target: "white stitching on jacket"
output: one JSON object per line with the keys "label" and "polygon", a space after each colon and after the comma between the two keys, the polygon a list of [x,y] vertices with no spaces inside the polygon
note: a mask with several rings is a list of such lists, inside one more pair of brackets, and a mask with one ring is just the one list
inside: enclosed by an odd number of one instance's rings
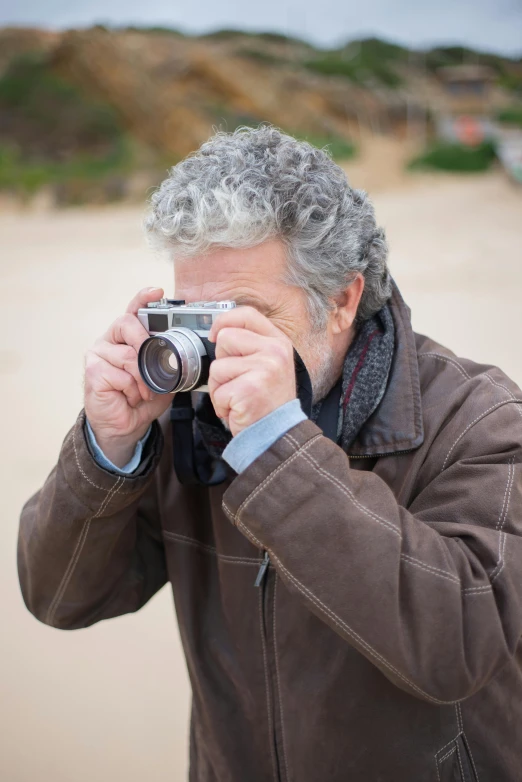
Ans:
{"label": "white stitching on jacket", "polygon": [[[428,352],[426,353],[418,354],[418,357],[432,357],[446,362],[454,366],[467,379],[473,379],[461,364],[454,358],[435,352]],[[510,397],[512,401],[522,401],[516,397],[514,395],[511,390],[504,385],[494,380],[486,371],[482,375],[487,378],[492,384],[504,390]],[[517,411],[522,417],[522,410],[517,406]]]}
{"label": "white stitching on jacket", "polygon": [[[469,754],[476,778],[477,782],[479,782],[479,778],[477,770],[475,764],[470,745],[466,737],[466,747]],[[463,731],[463,736],[465,736],[464,732]]]}
{"label": "white stitching on jacket", "polygon": [[501,573],[505,563],[505,551],[507,539],[507,534],[502,530],[507,516],[514,476],[514,457],[510,458],[509,465],[508,480],[509,488],[506,501],[506,492],[504,495],[504,500],[499,521],[502,519],[499,527],[497,522],[497,528],[499,532],[499,546],[498,559],[494,569],[490,576],[490,581],[492,584]]}
{"label": "white stitching on jacket", "polygon": [[[436,752],[434,756],[436,767],[437,775],[437,779],[440,781],[439,764],[453,754],[456,750],[457,746],[456,742],[461,734],[459,733],[456,737],[446,744],[440,749]],[[453,747],[443,756],[439,758],[437,756],[446,749],[449,745],[453,744]]]}
{"label": "white stitching on jacket", "polygon": [[273,733],[271,701],[268,680],[268,670],[263,620],[263,607],[262,603],[263,597],[263,590],[259,589],[259,601],[260,632],[263,656],[265,683],[265,688],[267,704],[267,712],[270,742],[272,764],[273,778],[277,782],[276,764],[276,760],[272,738]]}
{"label": "white stitching on jacket", "polygon": [[[269,554],[273,561],[277,563],[279,567],[296,586],[298,590],[308,595],[310,601],[322,609],[325,614],[339,627],[358,642],[371,656],[378,660],[387,668],[393,672],[410,687],[416,691],[428,700],[439,705],[454,704],[457,701],[444,701],[436,698],[425,692],[406,677],[380,654],[348,625],[330,609],[306,587],[293,576],[283,565],[280,559],[274,554],[272,550],[267,548]],[[266,548],[248,528],[243,524],[239,518],[239,511],[234,515],[223,501],[222,505],[225,511],[229,516],[243,531],[246,536],[261,548]]]}
{"label": "white stitching on jacket", "polygon": [[[435,576],[447,579],[454,582],[456,585],[461,586],[461,582],[459,578],[447,571],[444,571],[414,558],[406,554],[401,554],[400,557],[410,564],[414,565],[431,573]],[[315,466],[317,470],[323,474],[331,482],[333,482],[350,497],[356,506],[364,510],[366,506],[363,506],[353,498],[353,493],[332,475],[319,466],[318,462],[309,454],[302,453],[303,457]],[[492,591],[490,585],[462,589],[462,594],[468,594],[483,593]],[[396,533],[402,539],[401,534],[394,525],[378,516],[373,515],[374,520],[380,519],[381,522],[392,531]],[[293,439],[289,434],[288,438]],[[368,509],[368,513],[373,513]]]}
{"label": "white stitching on jacket", "polygon": [[450,364],[457,368],[466,379],[471,379],[470,375],[467,372],[461,364],[452,357],[449,357],[439,353],[435,352],[428,352],[426,353],[419,353],[417,358],[424,357],[432,357],[441,360]]}
{"label": "white stitching on jacket", "polygon": [[456,745],[454,745],[452,749],[451,749],[443,756],[437,760],[437,763],[441,763],[446,759],[452,755],[456,750]]}
{"label": "white stitching on jacket", "polygon": [[278,577],[276,572],[275,576],[274,587],[273,610],[273,638],[276,676],[277,690],[281,722],[281,727],[283,751],[283,756],[286,775],[286,782],[289,782],[290,778],[288,771],[285,733],[284,720],[284,715],[282,701],[280,681],[279,667],[277,651],[276,620],[276,596]]}
{"label": "white stitching on jacket", "polygon": [[458,436],[449,450],[442,465],[441,472],[445,469],[446,464],[454,448],[470,428],[492,411],[498,409],[507,404],[522,404],[522,400],[514,399],[512,400],[504,400],[492,406],[482,413],[469,424],[459,436]]}
{"label": "white stitching on jacket", "polygon": [[464,772],[462,762],[459,745],[457,741],[456,746],[456,747],[461,776],[464,781],[466,778],[464,774]]}
{"label": "white stitching on jacket", "polygon": [[[273,560],[278,563],[279,567],[301,592],[307,594],[310,601],[323,610],[337,626],[345,630],[346,633],[353,638],[366,650],[368,654],[382,663],[384,667],[391,671],[409,686],[428,700],[439,705],[450,704],[456,701],[445,701],[435,698],[424,691],[405,676],[348,625],[330,609],[315,595],[300,582],[284,567],[279,559],[270,551]],[[245,529],[244,525],[240,525]]]}
{"label": "white stitching on jacket", "polygon": [[[436,576],[452,581],[457,585],[461,587],[461,582],[459,578],[448,572],[432,566],[406,554],[401,554],[400,557],[407,562],[429,572]],[[348,496],[353,496],[351,492],[326,471],[320,467],[317,461],[309,454],[302,454],[306,460],[311,462],[315,465],[319,472],[322,472],[328,479],[328,476],[335,481],[339,488],[346,489],[345,493],[349,492]],[[462,594],[474,594],[490,592],[493,590],[490,585],[483,585],[485,586],[466,588],[461,590]],[[383,524],[398,534],[402,538],[396,527],[389,522]],[[288,439],[295,439],[287,434]],[[377,518],[384,522],[381,516]],[[356,505],[357,501],[353,500]],[[361,505],[361,508],[366,507]]]}
{"label": "white stitching on jacket", "polygon": [[463,729],[462,715],[460,707],[460,703],[456,703],[455,705],[455,709],[457,722],[457,727],[460,733],[462,733]]}
{"label": "white stitching on jacket", "polygon": [[[521,400],[514,396],[514,395],[505,385],[501,384],[494,380],[489,374],[485,373],[485,375],[492,384],[506,391],[510,397],[511,400],[516,402]],[[516,408],[518,413],[522,416],[522,410],[517,406]]]}
{"label": "white stitching on jacket", "polygon": [[[451,740],[441,748],[435,753],[436,756],[442,752],[447,747],[451,745],[449,744],[454,744],[458,739],[461,734],[459,729],[459,733]],[[459,702],[454,702],[455,704]]]}
{"label": "white stitching on jacket", "polygon": [[111,490],[97,484],[88,477],[82,468],[80,464],[79,458],[76,445],[76,434],[75,436],[76,428],[76,424],[72,431],[72,437],[74,453],[77,466],[83,478],[90,484],[97,489],[101,490],[107,493]]}
{"label": "white stitching on jacket", "polygon": [[463,726],[463,719],[462,715],[461,702],[456,702],[455,706],[457,713],[457,717],[459,728],[463,737],[465,744],[466,749],[469,754],[475,775],[477,782],[479,782],[479,778],[477,770],[474,761],[469,743],[466,738]]}
{"label": "white stitching on jacket", "polygon": [[401,558],[407,562],[442,578],[449,580],[459,586],[461,583],[458,577],[448,572],[422,562],[406,554],[400,554]]}
{"label": "white stitching on jacket", "polygon": [[118,493],[119,489],[123,483],[123,476],[119,476],[114,485],[95,514],[90,516],[84,523],[81,532],[67,568],[46,616],[46,622],[51,625],[53,621],[59,604],[67,588],[84,546],[89,530],[91,521],[95,518],[98,518],[105,509],[113,497]]}
{"label": "white stitching on jacket", "polygon": [[[243,502],[239,508],[236,515],[239,515],[248,505],[263,489],[267,487],[276,476],[280,472],[284,469],[298,457],[301,451],[310,447],[315,441],[323,436],[322,433],[313,437],[302,446],[287,459],[280,464],[276,469],[265,478],[262,482]],[[282,439],[289,439],[286,435]]]}
{"label": "white stitching on jacket", "polygon": [[[76,443],[76,424],[72,430],[72,438],[76,464],[83,478],[91,485],[95,488],[108,493],[112,490],[98,485],[87,476],[80,463]],[[133,489],[128,492],[119,491],[119,493],[123,495],[127,495],[134,494],[138,489]],[[115,476],[118,477],[132,477],[130,476]]]}
{"label": "white stitching on jacket", "polygon": [[[505,550],[508,536],[502,530],[507,514],[507,509],[513,482],[514,470],[511,471],[515,457],[511,457],[510,462],[510,468],[502,505],[501,513],[495,529],[500,530],[499,540],[498,557],[495,567],[490,575],[490,583],[492,584],[500,574],[505,564]],[[483,415],[473,421],[455,441],[447,454],[440,472],[445,469],[446,463],[453,449],[457,443],[471,427],[487,413],[496,408],[510,402],[515,402],[517,411],[522,417],[521,400],[515,396],[509,388],[493,379],[488,373],[484,373],[485,377],[495,386],[504,390],[510,398],[486,411]],[[433,352],[417,355],[437,358],[453,365],[468,379],[472,378],[460,363],[453,358]],[[486,593],[491,590],[491,586],[484,586],[465,589],[463,593],[472,594]]]}
{"label": "white stitching on jacket", "polygon": [[[393,523],[381,517],[359,502],[355,497],[352,491],[334,476],[323,468],[320,465],[310,454],[305,454],[301,449],[300,453],[303,457],[315,466],[316,470],[322,474],[334,485],[342,491],[345,495],[349,497],[356,506],[364,513],[378,523],[388,528],[401,539],[402,537],[400,529]],[[293,441],[296,445],[298,444],[291,435],[287,435],[287,438]]]}
{"label": "white stitching on jacket", "polygon": [[502,529],[505,520],[504,511],[505,511],[506,499],[508,492],[508,488],[510,483],[511,469],[515,460],[512,456],[508,463],[509,464],[508,473],[508,479],[506,485],[500,514],[495,529],[497,530]]}
{"label": "white stitching on jacket", "polygon": [[218,551],[216,547],[210,545],[189,537],[163,529],[162,530],[163,536],[184,545],[191,545],[217,557],[217,558],[233,564],[237,564],[254,565],[259,566],[263,562],[259,558],[249,557],[242,557],[223,554]]}

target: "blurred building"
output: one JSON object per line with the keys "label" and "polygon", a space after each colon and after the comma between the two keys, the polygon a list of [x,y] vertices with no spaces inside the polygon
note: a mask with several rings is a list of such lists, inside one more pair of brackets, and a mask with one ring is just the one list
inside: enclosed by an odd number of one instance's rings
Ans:
{"label": "blurred building", "polygon": [[460,65],[439,68],[437,74],[441,88],[439,96],[436,121],[437,133],[443,140],[474,146],[495,137],[495,124],[492,119],[496,106],[494,85],[495,81],[495,73],[490,67],[478,65]]}

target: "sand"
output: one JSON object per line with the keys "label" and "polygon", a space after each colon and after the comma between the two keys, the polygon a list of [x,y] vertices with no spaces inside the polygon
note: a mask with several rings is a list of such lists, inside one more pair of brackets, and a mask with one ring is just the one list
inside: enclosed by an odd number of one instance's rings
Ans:
{"label": "sand", "polygon": [[[19,508],[42,483],[56,460],[61,443],[82,405],[83,352],[121,311],[137,289],[147,285],[163,285],[172,293],[172,271],[167,264],[151,257],[145,247],[140,228],[142,210],[134,207],[59,211],[3,211],[0,215],[0,273],[2,281],[3,334],[0,346],[3,504],[0,555],[0,605],[4,628],[0,654],[0,778],[9,782],[103,782],[124,779],[128,782],[175,782],[186,778],[189,688],[169,591],[166,587],[140,613],[105,622],[86,630],[66,633],[41,625],[24,609],[14,565]],[[461,355],[497,364],[522,385],[522,352],[519,339],[522,328],[522,189],[514,189],[500,173],[468,178],[424,175],[406,180],[392,176],[386,188],[354,163],[350,171],[353,185],[374,187],[378,220],[386,227],[391,247],[391,270],[412,310],[414,327],[440,340]],[[379,166],[387,164],[383,153]]]}

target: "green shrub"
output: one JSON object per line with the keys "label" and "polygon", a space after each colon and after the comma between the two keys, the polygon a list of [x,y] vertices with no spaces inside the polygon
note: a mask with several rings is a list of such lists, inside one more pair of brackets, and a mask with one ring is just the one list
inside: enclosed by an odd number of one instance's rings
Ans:
{"label": "green shrub", "polygon": [[514,106],[514,107],[507,108],[502,110],[497,113],[496,118],[499,122],[507,124],[511,124],[519,126],[522,126],[522,107],[518,107]]}
{"label": "green shrub", "polygon": [[281,65],[285,65],[289,63],[288,58],[284,58],[274,54],[271,52],[252,47],[245,47],[247,46],[236,49],[235,53],[236,55],[253,61],[262,65],[272,65],[276,66]]}
{"label": "green shrub", "polygon": [[509,71],[505,70],[499,75],[498,84],[505,89],[519,96],[522,96],[522,67],[519,74],[518,74],[513,71]]}
{"label": "green shrub", "polygon": [[8,190],[24,197],[31,195],[45,185],[66,185],[72,182],[80,184],[97,182],[102,185],[116,175],[128,175],[132,169],[132,156],[127,144],[122,142],[119,147],[104,157],[96,157],[86,154],[79,154],[64,161],[58,161],[41,158],[28,158],[12,145],[0,146],[0,190]]}
{"label": "green shrub", "polygon": [[30,195],[46,184],[57,185],[65,188],[73,182],[81,192],[83,183],[99,183],[101,187],[112,178],[129,172],[132,168],[133,156],[130,143],[113,109],[108,105],[88,98],[74,86],[55,74],[41,55],[29,54],[13,61],[0,80],[0,189],[8,190],[23,196]]}
{"label": "green shrub", "polygon": [[326,52],[304,63],[306,68],[322,75],[332,75],[345,77],[356,83],[363,85],[374,83],[379,83],[391,88],[396,88],[402,84],[403,80],[395,69],[395,65],[405,58],[405,50],[399,47],[377,39],[369,39],[362,41],[356,41],[340,49]]}
{"label": "green shrub", "polygon": [[121,147],[124,131],[114,110],[108,104],[88,98],[76,87],[54,73],[45,58],[38,54],[29,54],[14,60],[0,79],[0,143],[17,146],[26,156],[59,161],[78,154],[87,154],[104,158]]}
{"label": "green shrub", "polygon": [[246,39],[257,40],[275,44],[292,44],[303,45],[311,48],[309,44],[298,38],[275,32],[260,32],[244,30],[232,28],[225,28],[212,31],[199,36],[203,39],[229,41],[227,40]]}
{"label": "green shrub", "polygon": [[411,170],[424,169],[428,168],[456,172],[479,172],[487,170],[495,159],[496,155],[493,144],[489,142],[473,147],[456,144],[444,143],[440,142],[433,145],[424,153],[411,161],[407,166]]}
{"label": "green shrub", "polygon": [[167,35],[177,37],[186,37],[184,33],[176,28],[161,26],[136,26],[132,25],[121,28],[124,32],[132,32],[148,34],[156,34]]}

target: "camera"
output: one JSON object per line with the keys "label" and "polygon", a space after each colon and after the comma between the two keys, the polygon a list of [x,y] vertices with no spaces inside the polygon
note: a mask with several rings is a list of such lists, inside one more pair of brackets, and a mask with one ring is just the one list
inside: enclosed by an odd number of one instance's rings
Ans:
{"label": "camera", "polygon": [[235,301],[203,301],[187,304],[182,300],[164,298],[138,310],[138,318],[150,336],[141,346],[138,355],[138,365],[141,377],[152,391],[163,394],[195,390],[206,390],[210,363],[215,357],[215,345],[208,340],[208,334],[215,319],[224,311],[232,309],[236,306]]}

